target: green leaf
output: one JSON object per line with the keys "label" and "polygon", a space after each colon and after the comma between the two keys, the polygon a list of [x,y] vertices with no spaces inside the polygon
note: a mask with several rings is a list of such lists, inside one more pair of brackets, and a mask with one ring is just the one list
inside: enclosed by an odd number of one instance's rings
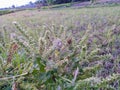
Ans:
{"label": "green leaf", "polygon": [[45,72],[45,65],[46,64],[42,63],[42,61],[41,57],[36,57],[36,63],[38,64],[40,72]]}

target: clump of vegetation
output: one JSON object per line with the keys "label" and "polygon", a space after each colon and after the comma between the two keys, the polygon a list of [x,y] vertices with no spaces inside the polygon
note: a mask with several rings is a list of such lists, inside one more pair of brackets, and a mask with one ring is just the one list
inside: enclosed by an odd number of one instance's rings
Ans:
{"label": "clump of vegetation", "polygon": [[0,10],[0,15],[2,15],[12,13],[15,11],[11,10]]}
{"label": "clump of vegetation", "polygon": [[[104,8],[109,11],[105,11],[99,8],[94,8],[96,12],[92,9],[86,10],[88,12],[82,12],[78,10],[68,10],[67,14],[65,9],[59,12],[57,10],[51,11],[43,11],[43,15],[45,13],[44,19],[41,19],[42,23],[37,21],[38,20],[38,15],[34,17],[32,18],[27,16],[27,17],[23,18],[30,21],[34,24],[36,22],[37,22],[37,26],[36,23],[34,28],[31,24],[29,25],[27,21],[25,25],[20,24],[19,22],[13,22],[13,28],[7,25],[1,28],[4,29],[0,33],[0,90],[85,90],[83,89],[90,90],[94,89],[97,90],[101,89],[104,90],[108,89],[111,90],[116,90],[120,88],[119,86],[120,74],[119,67],[120,69],[119,60],[119,51],[120,45],[119,47],[120,21],[119,23],[120,14],[118,8],[110,7],[113,11],[108,8]],[[48,19],[47,15],[50,16],[53,12],[54,15],[61,16],[57,20],[53,17]],[[15,31],[14,33],[8,29],[8,27]],[[25,28],[27,23],[30,28]],[[70,12],[77,12],[75,15]],[[112,12],[116,13],[117,16],[115,16]],[[33,18],[36,19],[36,21],[34,22]],[[98,9],[100,14],[98,16]],[[51,18],[52,18],[52,22],[50,24]],[[66,20],[63,23],[62,20]],[[80,18],[80,13],[82,13]]]}

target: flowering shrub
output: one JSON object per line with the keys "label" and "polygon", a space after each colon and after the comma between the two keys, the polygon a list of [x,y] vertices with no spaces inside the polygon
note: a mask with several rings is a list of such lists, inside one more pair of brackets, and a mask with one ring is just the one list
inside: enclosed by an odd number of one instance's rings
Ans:
{"label": "flowering shrub", "polygon": [[[74,16],[71,12],[69,16],[64,10],[59,13],[56,11],[51,12],[59,16],[60,13],[61,16],[60,21],[55,21],[55,23],[47,23],[51,20],[47,20],[46,23],[40,26],[35,24],[35,28],[31,31],[24,26],[20,24],[17,21],[13,22],[15,32],[9,31],[8,26],[4,26],[2,31],[0,33],[0,90],[94,90],[119,90],[120,70],[119,71],[120,66],[119,53],[120,55],[119,46],[119,21],[120,15],[118,8],[112,7],[114,11],[118,16],[114,15],[111,10],[107,11],[108,16],[104,16],[105,14],[101,12],[105,10],[98,9],[102,11],[100,11],[100,15],[96,14],[98,11],[92,13],[91,9],[87,11],[90,14],[82,13],[83,15],[81,19],[78,12]],[[46,11],[49,16],[51,11]],[[65,19],[64,24],[60,23]],[[37,26],[38,31],[34,31]],[[32,27],[33,29],[32,25],[27,24]],[[36,21],[37,23],[37,18]],[[55,20],[57,19],[52,19]]]}

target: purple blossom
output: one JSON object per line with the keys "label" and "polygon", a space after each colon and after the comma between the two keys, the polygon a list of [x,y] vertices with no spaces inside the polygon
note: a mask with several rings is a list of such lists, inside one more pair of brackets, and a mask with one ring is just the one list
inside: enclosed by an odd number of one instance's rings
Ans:
{"label": "purple blossom", "polygon": [[17,35],[15,34],[17,33],[11,33],[10,35],[10,39],[13,40],[15,39]]}
{"label": "purple blossom", "polygon": [[56,49],[61,49],[61,48],[63,44],[62,45],[62,40],[58,38],[54,40],[53,43],[53,47]]}
{"label": "purple blossom", "polygon": [[73,85],[74,84],[77,78],[79,72],[79,68],[77,66],[77,68],[74,72],[74,77],[72,81]]}

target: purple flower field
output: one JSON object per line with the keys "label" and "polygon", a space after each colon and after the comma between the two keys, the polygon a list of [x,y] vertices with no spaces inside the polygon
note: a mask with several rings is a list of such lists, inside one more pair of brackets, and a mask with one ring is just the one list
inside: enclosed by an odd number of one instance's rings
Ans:
{"label": "purple flower field", "polygon": [[40,10],[42,11],[34,10],[26,10],[8,14],[0,16],[0,90],[119,90],[120,88],[120,6],[107,7],[85,8],[76,9],[78,8],[68,8],[56,10]]}

